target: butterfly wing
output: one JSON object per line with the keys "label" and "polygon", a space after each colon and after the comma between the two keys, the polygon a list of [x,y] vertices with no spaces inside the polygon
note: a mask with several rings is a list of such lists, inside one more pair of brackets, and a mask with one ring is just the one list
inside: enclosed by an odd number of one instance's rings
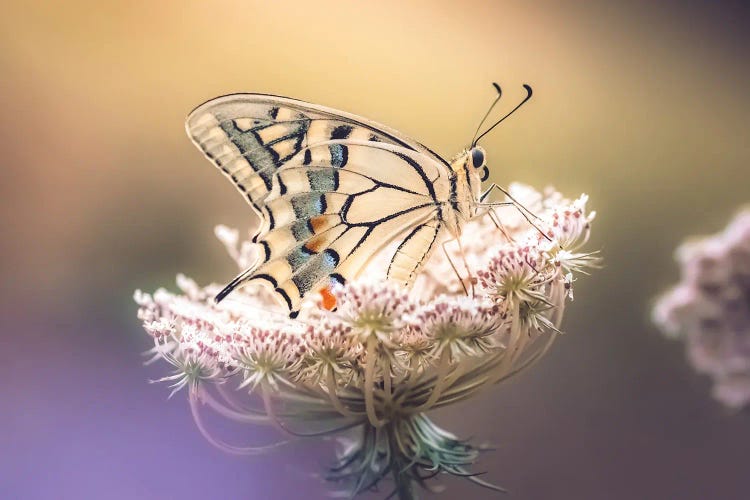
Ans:
{"label": "butterfly wing", "polygon": [[385,126],[352,114],[290,98],[261,94],[232,94],[207,101],[191,112],[186,121],[186,130],[192,141],[235,185],[245,196],[258,215],[263,217],[263,201],[273,187],[273,178],[276,171],[305,147],[331,140],[371,141],[394,145],[418,152],[435,162],[450,167],[445,160],[421,144]]}
{"label": "butterfly wing", "polygon": [[343,282],[356,276],[372,256],[394,240],[401,241],[388,269],[388,277],[409,284],[434,247],[442,229],[446,200],[450,198],[449,168],[444,160],[422,145],[386,127],[353,115],[291,99],[257,94],[241,94],[218,98],[198,107],[187,119],[187,130],[194,142],[242,191],[261,219],[261,226],[255,240],[263,249],[260,263],[235,278],[216,298],[220,300],[237,287],[252,280],[272,288],[294,314],[305,295],[335,282]]}
{"label": "butterfly wing", "polygon": [[408,285],[433,248],[442,227],[444,205],[439,200],[448,198],[448,183],[439,166],[416,152],[405,148],[374,142],[330,141],[307,147],[278,170],[273,189],[266,198],[263,210],[267,215],[268,229],[256,239],[263,250],[259,264],[239,276],[216,297],[220,300],[239,285],[254,281],[270,287],[294,313],[305,295],[335,283],[342,283],[357,276],[373,256],[394,240],[403,239],[389,267],[388,277]]}

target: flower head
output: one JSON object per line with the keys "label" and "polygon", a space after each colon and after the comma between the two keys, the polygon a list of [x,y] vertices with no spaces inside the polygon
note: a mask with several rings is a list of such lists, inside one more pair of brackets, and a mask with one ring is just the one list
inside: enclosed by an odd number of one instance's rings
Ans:
{"label": "flower head", "polygon": [[485,269],[478,271],[479,282],[483,290],[487,295],[504,304],[539,300],[546,301],[545,286],[550,280],[541,255],[537,248],[528,246],[519,247],[510,245],[503,245],[494,254]]}
{"label": "flower head", "polygon": [[481,356],[501,346],[497,334],[499,324],[504,321],[497,305],[488,301],[474,300],[468,297],[459,297],[441,296],[423,308],[413,317],[407,338],[414,344],[418,338],[423,339],[422,347],[430,346],[430,355],[438,359],[445,355],[452,361]]}
{"label": "flower head", "polygon": [[[358,436],[329,475],[335,481],[351,480],[353,494],[372,487],[392,470],[409,482],[425,483],[427,477],[441,471],[462,476],[488,487],[492,486],[470,475],[469,467],[477,458],[480,450],[434,425],[424,414],[428,410],[469,399],[480,391],[523,370],[544,353],[559,332],[562,311],[576,273],[593,263],[591,254],[580,253],[594,215],[585,212],[586,197],[571,202],[552,190],[541,193],[517,183],[509,189],[512,197],[526,205],[500,214],[495,208],[465,223],[460,240],[431,256],[411,290],[384,280],[378,266],[388,253],[377,256],[359,278],[325,291],[324,298],[305,296],[300,314],[292,320],[264,287],[238,289],[218,305],[214,301],[219,285],[202,287],[184,276],[178,276],[179,294],[160,289],[151,295],[137,291],[138,316],[154,343],[150,360],[163,359],[173,366],[173,373],[161,380],[172,382],[173,392],[187,387],[196,422],[209,439],[235,453],[242,451],[211,438],[200,416],[198,401],[232,420],[276,425],[280,431],[294,436],[335,434],[356,427]],[[257,246],[240,238],[238,231],[219,226],[215,233],[242,270],[257,261]],[[238,395],[251,401],[237,402]]]}
{"label": "flower head", "polygon": [[355,281],[348,285],[335,288],[333,293],[339,306],[335,315],[338,320],[349,327],[349,333],[355,337],[356,341],[364,344],[370,339],[375,337],[381,342],[389,344],[394,333],[403,328],[406,323],[406,318],[414,312],[416,305],[411,299],[407,290],[393,283],[362,281]]}
{"label": "flower head", "polygon": [[244,380],[240,387],[248,386],[253,389],[263,382],[267,382],[274,390],[279,390],[279,383],[291,385],[290,379],[295,373],[300,361],[300,353],[303,341],[301,336],[298,332],[281,330],[277,328],[267,329],[248,325],[248,330],[237,336],[237,340],[233,345],[233,357],[242,372]]}
{"label": "flower head", "polygon": [[599,263],[595,252],[579,252],[580,248],[588,242],[591,224],[596,214],[595,212],[587,212],[585,207],[588,200],[586,194],[581,197],[569,204],[557,207],[551,211],[551,216],[545,225],[546,242],[540,240],[540,245],[545,248],[551,260],[558,265],[566,272],[582,272],[587,268],[594,267]]}
{"label": "flower head", "polygon": [[334,377],[334,381],[350,380],[355,361],[357,359],[358,349],[352,339],[351,326],[339,321],[335,321],[323,314],[315,324],[309,325],[304,337],[304,344],[301,357],[301,365],[296,378],[301,381],[309,380],[318,383],[327,383],[328,377]]}
{"label": "flower head", "polygon": [[668,337],[685,340],[689,361],[697,371],[708,374],[714,381],[714,397],[729,407],[738,408],[750,404],[750,278],[750,208],[738,213],[724,231],[710,237],[690,239],[678,248],[675,255],[681,267],[681,282],[659,298],[652,311],[652,319]]}

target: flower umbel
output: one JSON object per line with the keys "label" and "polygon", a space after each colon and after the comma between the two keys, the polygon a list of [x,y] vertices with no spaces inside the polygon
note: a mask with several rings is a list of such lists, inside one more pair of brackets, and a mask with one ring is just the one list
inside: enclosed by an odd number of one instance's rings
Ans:
{"label": "flower umbel", "polygon": [[[160,289],[151,295],[137,291],[138,315],[154,343],[150,361],[162,358],[174,367],[174,373],[160,380],[172,382],[173,393],[186,388],[197,425],[211,442],[232,453],[258,453],[273,447],[237,447],[218,441],[205,427],[201,414],[206,407],[238,422],[272,425],[288,436],[322,436],[353,432],[326,478],[347,486],[350,496],[373,488],[391,474],[399,499],[415,498],[415,484],[433,490],[431,478],[441,472],[462,476],[485,487],[500,490],[469,471],[482,450],[435,425],[424,413],[430,410],[467,400],[481,391],[524,370],[543,355],[559,333],[565,301],[572,297],[573,276],[595,262],[593,255],[579,251],[587,239],[593,214],[585,212],[586,196],[572,202],[551,189],[542,194],[526,186],[512,185],[509,192],[537,217],[533,225],[511,207],[482,214],[465,224],[459,246],[434,253],[411,290],[382,280],[372,264],[359,279],[326,291],[326,298],[306,297],[300,315],[292,320],[263,288],[238,289],[218,305],[212,300],[221,286],[202,287],[182,276],[178,276],[179,295]],[[257,250],[251,242],[240,242],[239,232],[220,226],[216,234],[242,269],[256,261]]]}
{"label": "flower umbel", "polygon": [[677,248],[676,257],[681,269],[681,282],[660,297],[652,311],[652,319],[668,337],[683,340],[686,345],[688,360],[696,370],[709,375],[713,381],[713,396],[730,409],[739,409],[750,404],[750,207],[739,212],[722,232],[708,237],[690,239]]}

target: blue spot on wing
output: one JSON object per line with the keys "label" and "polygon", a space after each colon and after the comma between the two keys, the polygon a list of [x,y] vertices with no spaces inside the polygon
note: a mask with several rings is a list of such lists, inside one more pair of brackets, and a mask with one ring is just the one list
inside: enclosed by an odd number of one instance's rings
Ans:
{"label": "blue spot on wing", "polygon": [[342,168],[347,164],[348,160],[348,149],[345,145],[341,144],[329,144],[329,151],[331,158],[331,165],[336,168]]}
{"label": "blue spot on wing", "polygon": [[309,184],[312,191],[318,191],[322,192],[335,191],[338,187],[339,182],[338,179],[338,171],[327,169],[329,170],[308,170],[307,175]]}
{"label": "blue spot on wing", "polygon": [[312,252],[303,245],[295,248],[288,253],[286,257],[287,261],[292,268],[293,272],[297,270],[310,260],[310,258],[316,254]]}
{"label": "blue spot on wing", "polygon": [[322,255],[325,266],[331,270],[336,267],[339,263],[340,259],[338,252],[329,248],[324,251]]}
{"label": "blue spot on wing", "polygon": [[[266,189],[270,191],[272,184],[271,180],[275,167],[273,159],[271,155],[262,145],[255,131],[269,125],[265,124],[255,127],[247,131],[240,130],[232,120],[227,120],[220,123],[221,128],[240,153],[246,160],[255,173],[260,176],[265,185]],[[233,181],[238,185],[240,184],[234,176]]]}
{"label": "blue spot on wing", "polygon": [[300,220],[294,221],[291,225],[290,229],[293,236],[296,241],[303,241],[311,237],[314,233],[309,223],[309,219],[304,220]]}
{"label": "blue spot on wing", "polygon": [[294,212],[297,219],[307,219],[326,212],[327,205],[324,193],[315,192],[311,192],[294,196],[291,200],[291,204]]}
{"label": "blue spot on wing", "polygon": [[291,280],[297,288],[301,296],[307,293],[323,280],[339,263],[339,255],[335,250],[328,248],[321,253],[317,254],[310,258],[308,263],[299,269],[294,271]]}

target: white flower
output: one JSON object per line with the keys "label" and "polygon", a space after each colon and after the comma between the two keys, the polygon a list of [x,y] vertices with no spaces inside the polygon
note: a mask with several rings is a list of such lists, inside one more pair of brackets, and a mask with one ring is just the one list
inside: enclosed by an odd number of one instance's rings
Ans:
{"label": "white flower", "polygon": [[329,317],[324,315],[314,325],[310,325],[304,336],[304,343],[301,347],[301,366],[297,375],[297,380],[309,380],[318,383],[327,384],[329,381],[328,377],[333,377],[333,382],[351,380],[353,365],[357,357],[357,349],[352,341],[351,334],[351,327],[338,321],[331,321]]}
{"label": "white flower", "polygon": [[504,245],[497,250],[485,269],[478,271],[479,283],[484,293],[498,301],[506,302],[546,300],[545,287],[551,277],[543,261],[538,249],[529,246],[519,247]]}
{"label": "white flower", "polygon": [[[212,299],[222,287],[214,284],[203,287],[181,274],[177,277],[178,295],[161,288],[152,294],[135,292],[139,318],[155,344],[147,355],[170,363],[174,373],[160,380],[171,382],[173,393],[187,387],[193,413],[200,430],[213,442],[234,453],[259,451],[256,447],[242,449],[224,444],[210,436],[200,415],[200,403],[226,417],[241,422],[271,424],[290,435],[326,435],[357,427],[358,436],[329,475],[332,480],[352,480],[352,494],[372,487],[392,470],[404,470],[400,476],[419,483],[437,470],[463,476],[486,487],[493,487],[472,476],[468,468],[477,458],[480,450],[436,426],[424,415],[425,411],[465,400],[528,367],[545,353],[558,332],[565,300],[572,297],[573,276],[593,262],[592,255],[578,252],[588,236],[592,215],[585,212],[586,197],[571,202],[552,189],[540,193],[525,185],[513,184],[509,191],[533,216],[511,206],[485,213],[464,224],[461,240],[452,242],[429,259],[411,291],[382,279],[383,264],[388,264],[388,251],[374,258],[359,278],[303,300],[301,313],[293,320],[265,287],[244,287],[217,304]],[[258,260],[257,245],[240,239],[239,232],[219,225],[215,233],[240,268],[245,269]],[[237,393],[251,401],[236,401]]]}
{"label": "white flower", "polygon": [[266,382],[275,390],[280,390],[279,384],[292,385],[289,379],[294,376],[301,359],[300,353],[303,339],[298,333],[281,331],[276,329],[257,328],[247,325],[233,345],[233,357],[243,374],[243,381],[240,387],[249,386],[252,392],[260,383]]}
{"label": "white flower", "polygon": [[393,283],[383,282],[374,282],[361,280],[351,282],[344,286],[334,288],[333,293],[338,306],[334,317],[349,327],[350,334],[354,336],[359,343],[366,344],[372,337],[387,345],[392,345],[392,335],[406,325],[407,317],[415,311],[415,304],[410,298],[408,291]]}
{"label": "white flower", "polygon": [[696,370],[709,375],[714,381],[713,397],[731,408],[739,408],[750,404],[750,390],[748,386],[750,373],[750,208],[739,213],[723,232],[709,237],[690,239],[678,247],[675,256],[681,267],[681,282],[659,298],[652,311],[652,319],[668,337],[685,340],[688,360]]}
{"label": "white flower", "polygon": [[426,340],[426,345],[431,345],[430,354],[436,359],[446,354],[451,362],[471,357],[478,357],[500,346],[496,334],[499,326],[504,320],[496,304],[466,297],[440,296],[431,303],[422,308],[414,315],[410,329],[413,338],[421,337]]}
{"label": "white flower", "polygon": [[595,252],[578,252],[580,248],[588,242],[591,224],[596,214],[595,212],[586,212],[587,195],[583,195],[572,203],[555,208],[546,219],[544,224],[547,241],[539,241],[541,248],[545,249],[552,261],[558,265],[566,272],[582,272],[587,268],[596,267],[599,262]]}
{"label": "white flower", "polygon": [[[156,346],[151,353],[160,355],[175,368],[172,375],[161,378],[156,382],[167,381],[173,382],[170,397],[184,387],[197,388],[200,383],[213,380],[222,376],[226,368],[225,362],[226,358],[222,359],[221,350],[210,338],[205,331],[199,329],[195,323],[188,323],[177,329],[165,323],[166,331],[155,331]],[[166,338],[169,331],[172,332],[170,338]]]}
{"label": "white flower", "polygon": [[717,400],[722,402],[727,407],[734,410],[739,410],[746,406],[750,398],[750,377],[745,373],[740,374],[733,374],[718,379],[713,387],[712,394]]}

